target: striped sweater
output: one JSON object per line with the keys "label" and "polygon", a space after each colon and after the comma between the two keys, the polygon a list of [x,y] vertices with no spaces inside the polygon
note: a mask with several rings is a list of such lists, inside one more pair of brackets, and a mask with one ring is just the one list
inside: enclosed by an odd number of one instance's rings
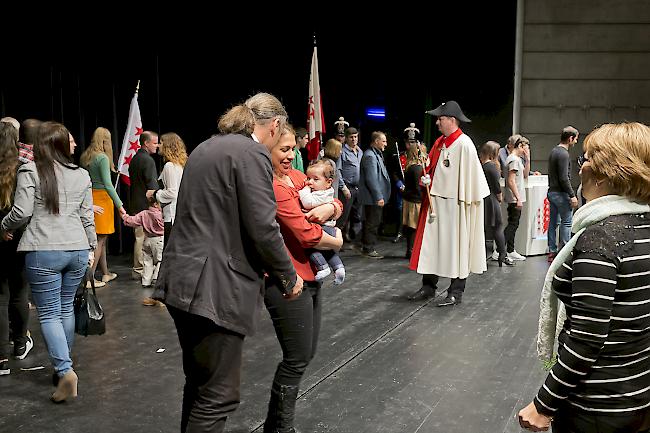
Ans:
{"label": "striped sweater", "polygon": [[559,337],[558,360],[535,398],[534,403],[540,413],[552,416],[562,406],[569,404],[575,409],[604,414],[628,413],[650,407],[650,213],[638,215],[625,215],[613,216],[587,228],[578,240],[569,258],[557,271],[552,286],[554,293],[566,305],[567,319]]}

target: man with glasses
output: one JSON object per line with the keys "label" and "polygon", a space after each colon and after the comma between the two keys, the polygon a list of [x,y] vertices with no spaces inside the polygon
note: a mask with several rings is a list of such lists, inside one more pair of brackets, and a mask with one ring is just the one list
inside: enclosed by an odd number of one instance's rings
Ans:
{"label": "man with glasses", "polygon": [[[579,131],[570,125],[563,129],[560,142],[551,152],[549,158],[549,189],[547,195],[550,206],[550,221],[548,231],[548,242],[549,250],[548,261],[552,262],[558,251],[571,237],[572,210],[578,206],[578,201],[571,184],[571,165],[569,151],[578,141]],[[560,243],[558,247],[556,230],[559,223]]]}

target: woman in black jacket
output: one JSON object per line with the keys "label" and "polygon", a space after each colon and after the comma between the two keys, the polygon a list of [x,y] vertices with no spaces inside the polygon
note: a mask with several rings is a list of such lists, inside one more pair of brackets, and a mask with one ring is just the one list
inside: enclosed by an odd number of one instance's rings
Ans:
{"label": "woman in black jacket", "polygon": [[[490,189],[490,195],[484,198],[484,223],[485,239],[494,241],[497,245],[498,258],[499,268],[504,263],[510,266],[514,266],[514,261],[507,256],[504,233],[502,227],[502,216],[500,204],[502,201],[502,194],[500,186],[500,167],[498,153],[500,148],[499,144],[493,141],[488,141],[482,145],[479,151],[479,155],[485,176]],[[488,247],[488,254],[491,254],[492,246]]]}
{"label": "woman in black jacket", "polygon": [[[27,334],[27,328],[29,315],[27,286],[24,282],[23,276],[24,262],[24,253],[16,252],[22,231],[16,231],[11,240],[5,241],[0,240],[0,301],[0,375],[10,374],[9,359],[9,353],[10,327],[14,346],[14,357],[18,359],[24,359],[33,346],[33,341]],[[0,220],[11,210],[15,190],[17,171],[20,164],[17,149],[18,132],[12,124],[7,122],[0,122]],[[11,315],[11,324],[9,319]]]}
{"label": "woman in black jacket", "polygon": [[405,258],[410,259],[421,206],[423,188],[420,184],[420,179],[423,173],[423,165],[426,163],[422,160],[427,158],[427,148],[422,144],[412,144],[407,152],[407,157],[406,168],[404,174],[404,189],[402,192],[402,233],[406,240],[406,251]]}

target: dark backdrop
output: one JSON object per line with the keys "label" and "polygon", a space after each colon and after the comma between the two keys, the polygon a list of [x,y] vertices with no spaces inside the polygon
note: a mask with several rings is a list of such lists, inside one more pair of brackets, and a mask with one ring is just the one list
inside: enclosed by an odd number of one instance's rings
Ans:
{"label": "dark backdrop", "polygon": [[[217,119],[225,110],[259,91],[272,92],[284,102],[294,126],[305,126],[313,37],[317,37],[321,91],[328,138],[333,134],[333,124],[341,115],[360,131],[361,147],[366,147],[371,131],[380,129],[389,135],[389,157],[404,128],[414,121],[424,134],[425,143],[430,144],[438,134],[432,118],[423,113],[449,99],[456,99],[473,122],[463,127],[477,145],[491,138],[503,143],[511,130],[516,0],[475,4],[431,3],[426,9],[374,10],[335,9],[324,4],[320,18],[314,19],[305,12],[266,17],[273,8],[259,8],[255,21],[240,15],[210,15],[199,10],[176,8],[163,17],[135,13],[135,22],[121,10],[117,19],[101,16],[101,22],[81,19],[49,20],[41,24],[32,19],[29,29],[1,27],[6,59],[0,68],[0,115],[24,119],[30,117],[63,122],[74,135],[78,145],[76,156],[81,154],[97,125],[112,130],[116,158],[125,132],[130,100],[140,79],[139,102],[144,128],[162,133],[173,131],[181,135],[190,150],[216,132]],[[365,117],[365,110],[372,105],[386,108],[386,120],[376,121]]]}
{"label": "dark backdrop", "polygon": [[[424,111],[448,99],[456,99],[474,123],[467,128],[477,143],[488,137],[502,141],[511,124],[516,0],[473,5],[431,3],[426,15],[423,10],[336,10],[322,6],[328,17],[315,20],[305,13],[248,23],[244,17],[234,16],[240,27],[226,27],[222,16],[212,21],[195,10],[192,20],[152,17],[111,28],[78,28],[74,33],[44,30],[37,23],[24,32],[2,27],[4,46],[14,48],[0,69],[0,114],[23,119],[29,117],[62,121],[76,137],[82,151],[96,126],[104,126],[113,131],[116,149],[122,142],[128,111],[137,81],[141,80],[139,100],[144,127],[161,133],[177,131],[191,149],[215,132],[219,114],[257,91],[267,91],[280,97],[288,109],[292,123],[303,127],[306,121],[307,96],[314,32],[318,42],[320,82],[328,137],[332,133],[334,120],[341,116],[362,130],[364,145],[372,129],[378,128],[397,135],[413,120],[422,130],[425,125]],[[384,106],[387,120],[373,124],[364,115],[367,106]],[[428,141],[436,136],[434,125]]]}

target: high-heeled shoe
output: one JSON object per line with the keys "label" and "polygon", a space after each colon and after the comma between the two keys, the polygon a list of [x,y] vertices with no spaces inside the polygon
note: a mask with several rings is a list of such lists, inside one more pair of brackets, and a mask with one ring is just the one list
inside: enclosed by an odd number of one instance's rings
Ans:
{"label": "high-heeled shoe", "polygon": [[504,262],[507,266],[514,266],[515,264],[515,262],[505,254],[500,254],[498,258],[498,264],[501,268]]}
{"label": "high-heeled shoe", "polygon": [[74,370],[70,370],[62,377],[59,380],[56,391],[51,395],[51,401],[55,403],[63,403],[69,399],[73,399],[77,397],[77,392],[78,378]]}

